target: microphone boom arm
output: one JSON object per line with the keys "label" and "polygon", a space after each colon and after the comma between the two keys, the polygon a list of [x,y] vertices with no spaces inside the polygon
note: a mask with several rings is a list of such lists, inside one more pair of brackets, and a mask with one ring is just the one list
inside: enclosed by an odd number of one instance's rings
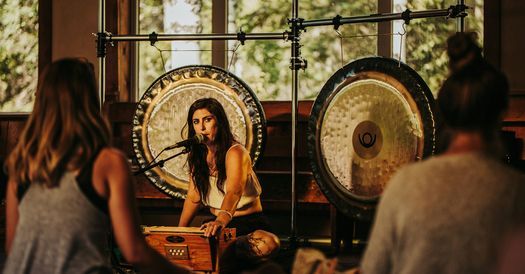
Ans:
{"label": "microphone boom arm", "polygon": [[158,166],[163,167],[165,162],[170,160],[176,157],[189,152],[190,151],[187,147],[178,153],[154,163],[146,166],[132,173],[135,176],[142,174],[147,171],[153,168]]}

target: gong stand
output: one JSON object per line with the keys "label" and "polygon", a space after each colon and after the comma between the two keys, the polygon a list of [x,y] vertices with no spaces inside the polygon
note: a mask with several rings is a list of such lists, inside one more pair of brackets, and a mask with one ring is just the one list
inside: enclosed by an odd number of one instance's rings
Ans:
{"label": "gong stand", "polygon": [[308,63],[301,57],[300,48],[300,36],[302,31],[308,27],[333,25],[336,30],[343,24],[370,23],[398,20],[404,20],[405,24],[409,24],[410,20],[415,19],[436,17],[459,18],[459,31],[463,31],[464,23],[467,8],[464,4],[464,0],[458,0],[458,4],[445,9],[418,11],[412,11],[408,9],[401,13],[379,14],[374,14],[367,16],[343,17],[338,15],[331,19],[305,20],[299,17],[298,6],[298,0],[292,0],[292,18],[288,19],[290,30],[279,33],[245,33],[241,31],[236,33],[214,34],[158,34],[154,32],[148,35],[114,35],[105,31],[105,0],[99,0],[99,16],[98,32],[96,36],[97,48],[99,87],[102,108],[105,92],[105,60],[107,43],[114,46],[114,42],[125,41],[149,41],[152,45],[158,41],[236,40],[243,44],[247,40],[280,40],[291,41],[291,51],[290,68],[292,72],[292,111],[291,115],[292,121],[291,130],[292,134],[291,147],[291,215],[290,246],[297,246],[296,225],[296,176],[297,172],[296,163],[296,133],[298,109],[298,69],[306,69]]}

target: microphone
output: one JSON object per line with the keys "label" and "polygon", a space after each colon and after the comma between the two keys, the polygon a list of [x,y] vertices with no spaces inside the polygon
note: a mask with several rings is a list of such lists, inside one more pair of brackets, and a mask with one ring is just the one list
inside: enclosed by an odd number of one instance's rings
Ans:
{"label": "microphone", "polygon": [[181,147],[188,147],[194,144],[200,144],[204,141],[205,137],[204,135],[200,134],[196,134],[196,135],[192,137],[182,141],[176,143],[176,144],[166,147],[165,150],[170,150]]}

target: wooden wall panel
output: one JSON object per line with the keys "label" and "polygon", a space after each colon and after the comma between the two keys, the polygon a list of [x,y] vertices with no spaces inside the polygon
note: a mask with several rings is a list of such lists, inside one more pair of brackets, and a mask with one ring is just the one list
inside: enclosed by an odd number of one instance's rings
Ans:
{"label": "wooden wall panel", "polygon": [[505,116],[503,124],[503,129],[505,130],[514,132],[516,140],[513,142],[515,142],[511,149],[518,150],[516,151],[511,151],[511,154],[514,155],[523,161],[525,161],[525,150],[523,146],[523,143],[525,139],[525,95],[514,95],[510,97],[509,108]]}
{"label": "wooden wall panel", "polygon": [[510,99],[508,111],[507,112],[504,119],[506,123],[525,123],[525,95],[513,95]]}
{"label": "wooden wall panel", "polygon": [[0,157],[5,158],[7,157],[16,144],[23,130],[28,116],[29,115],[25,114],[21,115],[0,115]]}
{"label": "wooden wall panel", "polygon": [[[77,1],[63,0],[53,0],[51,10],[52,19],[51,24],[51,34],[52,60],[70,57],[85,57],[94,64],[97,64],[95,38],[92,33],[97,33],[98,27],[98,1],[92,0]],[[98,70],[97,65],[94,69]]]}
{"label": "wooden wall panel", "polygon": [[6,149],[7,151],[7,135],[8,125],[9,121],[0,121],[0,158],[5,158],[7,154]]}
{"label": "wooden wall panel", "polygon": [[525,95],[525,77],[522,76],[525,74],[525,68],[523,64],[525,61],[525,36],[520,34],[523,32],[520,29],[525,25],[525,1],[519,0],[506,0],[504,1],[484,1],[487,2],[496,2],[500,4],[500,18],[501,22],[500,31],[501,65],[501,69],[505,72],[509,79],[512,93]]}

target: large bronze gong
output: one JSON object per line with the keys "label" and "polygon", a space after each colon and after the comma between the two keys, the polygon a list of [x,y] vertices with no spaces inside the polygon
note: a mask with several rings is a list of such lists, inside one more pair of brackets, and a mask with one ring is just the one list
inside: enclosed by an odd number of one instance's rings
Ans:
{"label": "large bronze gong", "polygon": [[[172,70],[155,80],[145,93],[139,102],[133,120],[133,147],[138,164],[142,169],[152,162],[156,157],[158,162],[180,152],[183,148],[162,151],[167,147],[185,139],[187,135],[188,126],[186,122],[188,110],[191,104],[198,99],[208,97],[217,99],[223,105],[229,120],[231,129],[237,141],[243,144],[250,153],[254,165],[263,152],[266,135],[266,121],[262,107],[255,95],[248,85],[234,75],[220,68],[209,66],[187,66]],[[154,168],[144,173],[149,180],[162,191],[174,197],[181,198],[185,197],[187,190],[189,174],[186,162],[187,156],[183,155],[165,162],[164,166]]]}
{"label": "large bronze gong", "polygon": [[371,57],[353,61],[336,72],[323,87],[312,108],[308,128],[308,152],[313,173],[320,187],[329,200],[341,211],[351,217],[362,219],[371,219],[378,199],[393,173],[406,163],[419,160],[434,153],[436,145],[436,130],[437,120],[434,99],[428,87],[419,75],[405,64],[393,59],[377,57]]}

